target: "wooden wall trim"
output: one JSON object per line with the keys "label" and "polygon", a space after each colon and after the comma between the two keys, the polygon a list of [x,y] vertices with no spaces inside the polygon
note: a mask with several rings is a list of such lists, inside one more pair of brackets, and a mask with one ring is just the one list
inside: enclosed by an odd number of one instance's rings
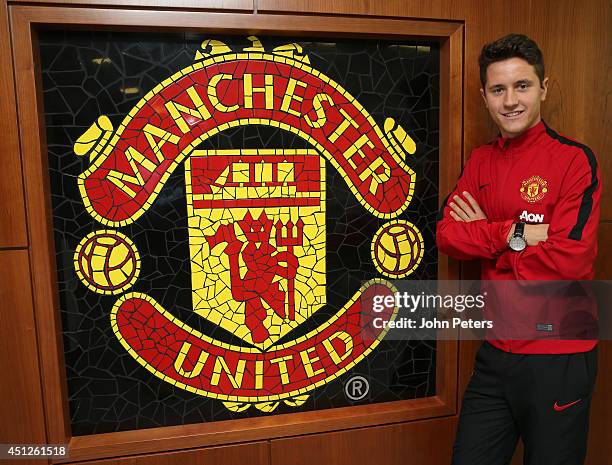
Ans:
{"label": "wooden wall trim", "polygon": [[233,445],[194,449],[174,452],[131,456],[108,460],[80,462],[74,465],[208,465],[212,464],[229,465],[270,465],[270,449],[268,440],[258,442],[249,442]]}
{"label": "wooden wall trim", "polygon": [[198,9],[241,10],[254,11],[254,0],[9,0],[9,4],[34,4],[58,6],[79,6],[120,7],[124,8],[135,7],[140,7],[148,9],[189,9],[194,10]]}
{"label": "wooden wall trim", "polygon": [[77,8],[24,5],[10,5],[11,17],[20,18],[35,27],[46,24],[51,24],[80,27],[93,26],[112,28],[130,27],[134,30],[174,30],[178,29],[209,33],[222,32],[228,34],[237,33],[262,34],[262,33],[297,36],[304,35],[364,37],[411,38],[411,37],[450,38],[463,23],[457,22],[449,22],[358,17],[276,15],[217,12],[185,11],[166,11],[90,8]]}
{"label": "wooden wall trim", "polygon": [[47,440],[53,444],[67,444],[69,436],[65,427],[68,419],[66,404],[58,399],[67,399],[61,330],[59,318],[56,279],[56,269],[50,215],[51,209],[48,170],[46,160],[46,148],[42,120],[41,103],[37,97],[37,79],[34,55],[36,48],[33,43],[30,25],[22,16],[14,15],[11,7],[11,19],[16,86],[18,98],[18,110],[27,214],[30,227],[28,232],[31,260],[30,265],[35,317],[38,331],[38,345],[41,364],[41,379],[46,380],[43,384],[43,392],[47,426]]}
{"label": "wooden wall trim", "polygon": [[0,166],[3,176],[0,186],[0,248],[8,248],[27,247],[27,235],[19,143],[12,58],[7,7],[6,0],[1,0],[0,5],[0,67],[3,71],[3,77],[0,81],[0,116],[0,135]]}
{"label": "wooden wall trim", "polygon": [[[449,75],[441,79],[441,86],[452,101],[444,115],[440,135],[445,156],[453,157],[451,172],[458,172],[461,158],[461,117],[463,28],[459,23],[369,18],[320,17],[207,12],[132,10],[11,5],[10,10],[13,38],[22,151],[28,221],[32,225],[29,232],[34,301],[39,334],[39,343],[47,418],[48,441],[58,443],[70,441],[70,461],[99,459],[137,453],[146,453],[282,437],[326,431],[370,426],[452,415],[456,414],[457,341],[440,341],[438,345],[437,366],[437,395],[433,397],[377,404],[203,424],[187,425],[77,437],[71,437],[70,431],[57,291],[45,141],[38,74],[36,30],[48,24],[72,27],[96,27],[164,30],[181,29],[195,30],[205,33],[244,33],[245,28],[251,33],[333,36],[365,36],[361,31],[368,31],[367,37],[424,37],[441,41],[442,58],[448,62],[442,69]],[[445,183],[451,177],[445,173]]]}
{"label": "wooden wall trim", "polygon": [[[461,24],[455,30],[448,39],[442,42],[440,57],[441,64],[440,71],[440,133],[447,136],[440,137],[439,160],[439,196],[440,208],[443,201],[455,186],[457,175],[462,166],[463,128],[463,62],[464,28]],[[457,403],[458,345],[458,330],[445,330],[438,333],[441,337],[444,333],[444,343],[438,341],[438,353],[450,362],[443,365],[436,373],[436,384],[438,393],[452,409],[456,409]],[[460,273],[459,262],[445,255],[438,253],[438,276],[442,279],[454,280],[459,279]],[[446,333],[454,333],[454,337]]]}
{"label": "wooden wall trim", "polygon": [[303,435],[338,430],[342,430],[431,418],[449,416],[454,413],[436,396],[420,399],[324,410],[218,422],[211,424],[195,424],[111,433],[72,438],[70,442],[70,461],[119,456],[243,442]]}
{"label": "wooden wall trim", "polygon": [[[440,133],[450,135],[440,139],[440,151],[439,160],[444,160],[439,165],[439,207],[448,195],[454,188],[458,175],[461,171],[463,156],[463,63],[464,26],[459,26],[453,33],[450,39],[444,42],[441,47],[440,92]],[[439,253],[439,276],[443,276],[447,279],[459,279],[460,273],[459,262]]]}

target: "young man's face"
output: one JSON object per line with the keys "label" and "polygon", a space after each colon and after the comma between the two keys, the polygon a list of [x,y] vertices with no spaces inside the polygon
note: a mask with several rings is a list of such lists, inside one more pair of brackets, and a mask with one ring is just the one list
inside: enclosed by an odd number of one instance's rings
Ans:
{"label": "young man's face", "polygon": [[548,77],[541,84],[532,65],[520,58],[512,58],[492,63],[487,68],[485,88],[480,90],[491,117],[498,127],[503,137],[513,138],[521,134],[528,129],[534,126],[541,120],[540,105],[546,99]]}

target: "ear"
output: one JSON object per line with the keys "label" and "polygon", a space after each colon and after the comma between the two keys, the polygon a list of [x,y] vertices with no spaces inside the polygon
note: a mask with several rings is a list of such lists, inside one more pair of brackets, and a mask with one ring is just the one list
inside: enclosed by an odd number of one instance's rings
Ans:
{"label": "ear", "polygon": [[541,87],[543,91],[541,97],[541,101],[545,101],[547,94],[549,77],[545,77],[541,84]]}
{"label": "ear", "polygon": [[485,90],[482,88],[480,88],[480,92],[481,96],[482,97],[485,104],[485,107],[488,108],[488,106],[485,94]]}

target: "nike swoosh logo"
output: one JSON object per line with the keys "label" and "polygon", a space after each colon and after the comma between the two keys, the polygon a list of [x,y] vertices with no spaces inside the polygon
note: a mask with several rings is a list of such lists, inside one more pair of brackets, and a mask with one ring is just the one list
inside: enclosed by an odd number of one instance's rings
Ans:
{"label": "nike swoosh logo", "polygon": [[561,411],[565,410],[570,407],[580,402],[581,402],[582,399],[579,399],[575,401],[567,404],[562,405],[558,405],[558,404],[556,401],[553,407],[555,411]]}
{"label": "nike swoosh logo", "polygon": [[490,185],[492,183],[486,183],[481,185],[480,184],[479,189],[481,189]]}

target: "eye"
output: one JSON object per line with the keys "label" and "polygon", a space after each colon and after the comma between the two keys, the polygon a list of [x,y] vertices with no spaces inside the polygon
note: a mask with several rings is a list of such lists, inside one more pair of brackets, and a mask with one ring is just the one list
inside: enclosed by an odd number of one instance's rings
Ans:
{"label": "eye", "polygon": [[503,89],[501,88],[494,88],[492,91],[494,95],[501,95],[503,93]]}
{"label": "eye", "polygon": [[521,83],[520,85],[519,83],[518,89],[521,90],[527,90],[529,87],[530,86],[526,83]]}

